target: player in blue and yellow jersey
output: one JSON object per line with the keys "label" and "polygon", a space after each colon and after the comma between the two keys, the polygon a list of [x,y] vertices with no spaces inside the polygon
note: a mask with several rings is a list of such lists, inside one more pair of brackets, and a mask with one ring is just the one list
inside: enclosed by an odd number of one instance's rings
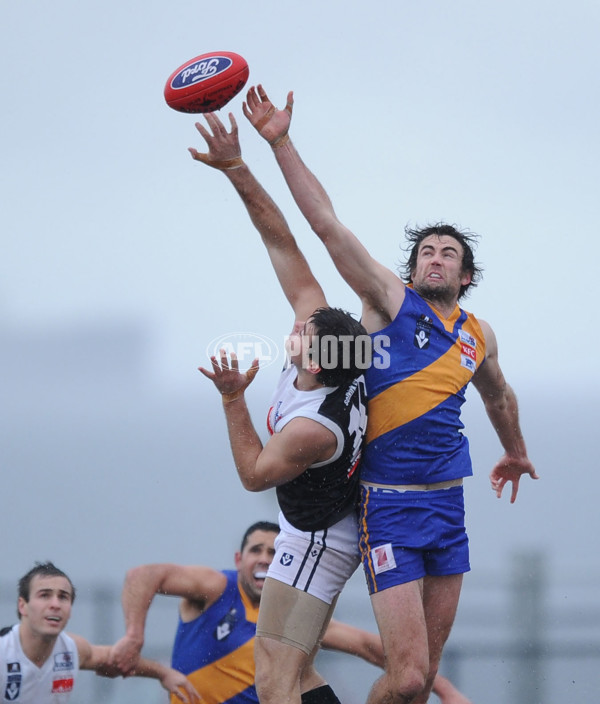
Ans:
{"label": "player in blue and yellow jersey", "polygon": [[[259,704],[254,683],[255,671],[253,649],[260,598],[266,573],[275,553],[274,542],[280,527],[273,522],[261,521],[250,526],[244,534],[240,549],[235,555],[235,570],[218,571],[204,566],[165,564],[142,565],[128,571],[123,588],[122,599],[127,633],[112,650],[113,661],[126,673],[134,665],[143,645],[146,617],[155,594],[181,596],[178,624],[172,654],[172,667],[185,674],[190,682],[201,695],[203,704]],[[332,620],[321,643],[322,647],[358,656],[382,668],[384,658],[379,636],[343,623]],[[433,689],[443,704],[471,704],[446,678],[438,676]]]}
{"label": "player in blue and yellow jersey", "polygon": [[468,542],[464,524],[463,478],[472,474],[468,445],[460,418],[466,386],[473,381],[505,452],[490,474],[492,487],[499,498],[507,481],[512,483],[511,503],[516,499],[520,477],[524,474],[537,478],[520,429],[516,397],[500,370],[496,338],[490,326],[459,307],[458,302],[482,274],[473,257],[474,235],[444,224],[407,232],[411,247],[404,280],[372,258],[356,236],[339,221],[327,193],[301,159],[289,137],[294,94],[289,93],[285,110],[276,110],[261,86],[249,89],[243,111],[262,137],[271,144],[277,162],[300,209],[329,252],[340,274],[362,300],[362,322],[374,341],[373,363],[366,373],[369,420],[361,473],[360,547],[371,599],[386,654],[386,670],[372,688],[367,704],[394,702],[421,704],[428,700],[443,648],[455,617],[464,572],[469,570]]}

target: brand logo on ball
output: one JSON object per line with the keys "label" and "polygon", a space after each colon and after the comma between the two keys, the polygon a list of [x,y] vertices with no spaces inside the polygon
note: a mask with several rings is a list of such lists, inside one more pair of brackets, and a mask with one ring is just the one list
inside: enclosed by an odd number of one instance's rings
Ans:
{"label": "brand logo on ball", "polygon": [[208,345],[206,349],[208,357],[220,357],[220,351],[224,349],[229,357],[233,351],[237,357],[241,369],[248,369],[254,359],[258,358],[260,367],[264,368],[275,362],[280,352],[275,342],[268,337],[249,332],[235,332],[226,334],[212,340]]}
{"label": "brand logo on ball", "polygon": [[230,58],[221,56],[214,56],[209,58],[197,61],[185,67],[175,75],[171,82],[171,87],[176,90],[185,88],[195,83],[201,82],[227,70],[231,66],[233,62]]}

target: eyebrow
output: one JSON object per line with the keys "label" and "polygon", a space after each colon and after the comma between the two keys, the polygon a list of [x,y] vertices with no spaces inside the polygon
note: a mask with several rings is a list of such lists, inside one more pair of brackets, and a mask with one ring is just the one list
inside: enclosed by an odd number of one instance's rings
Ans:
{"label": "eyebrow", "polygon": [[[442,247],[442,252],[447,251],[452,251],[458,253],[459,253],[459,247],[452,244],[447,244]],[[427,243],[422,245],[420,251],[422,252],[427,249],[429,249],[433,250],[434,246],[430,244]]]}
{"label": "eyebrow", "polygon": [[61,589],[55,590],[51,588],[43,588],[38,590],[37,589],[36,594],[41,595],[50,594],[56,591],[59,595],[66,595],[72,598],[72,592],[65,590]]}

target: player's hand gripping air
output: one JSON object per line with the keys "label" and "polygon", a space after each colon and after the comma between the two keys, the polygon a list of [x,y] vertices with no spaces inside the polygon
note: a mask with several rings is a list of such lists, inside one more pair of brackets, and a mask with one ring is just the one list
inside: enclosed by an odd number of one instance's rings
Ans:
{"label": "player's hand gripping air", "polygon": [[212,135],[200,122],[195,123],[196,128],[206,142],[209,149],[208,153],[200,153],[194,147],[188,149],[194,159],[220,170],[228,170],[237,168],[243,164],[238,135],[238,127],[233,114],[229,113],[231,128],[230,133],[217,117],[211,113],[206,113],[205,118],[212,131]]}
{"label": "player's hand gripping air", "polygon": [[232,401],[240,397],[253,380],[259,369],[259,362],[258,357],[254,359],[250,368],[245,372],[240,372],[238,360],[235,353],[231,352],[229,361],[225,349],[220,349],[220,362],[215,356],[211,356],[212,372],[202,367],[197,368],[203,375],[212,381],[217,389],[221,394],[224,402]]}
{"label": "player's hand gripping air", "polygon": [[288,93],[286,106],[284,110],[277,110],[269,99],[261,84],[256,87],[252,87],[248,90],[246,102],[243,103],[243,110],[244,114],[260,135],[274,147],[283,145],[287,140],[288,131],[290,126],[293,109],[293,91]]}

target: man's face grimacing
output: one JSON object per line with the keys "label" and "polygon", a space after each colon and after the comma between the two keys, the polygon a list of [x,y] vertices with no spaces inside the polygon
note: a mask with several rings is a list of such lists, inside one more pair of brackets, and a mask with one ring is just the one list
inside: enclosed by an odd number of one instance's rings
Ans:
{"label": "man's face grimacing", "polygon": [[471,280],[471,274],[463,272],[463,245],[452,237],[445,235],[429,235],[419,245],[416,266],[412,274],[413,287],[422,297],[428,300],[439,301],[449,304],[456,303],[461,287],[468,284]]}
{"label": "man's face grimacing", "polygon": [[36,635],[44,637],[56,637],[66,626],[71,615],[73,592],[69,580],[61,576],[51,576],[35,575],[31,581],[28,601],[19,596],[18,607],[22,625]]}
{"label": "man's face grimacing", "polygon": [[238,579],[243,589],[254,605],[258,605],[268,568],[272,561],[275,553],[274,543],[277,533],[270,531],[256,530],[248,536],[247,541],[242,551],[235,554],[235,562],[238,573]]}

